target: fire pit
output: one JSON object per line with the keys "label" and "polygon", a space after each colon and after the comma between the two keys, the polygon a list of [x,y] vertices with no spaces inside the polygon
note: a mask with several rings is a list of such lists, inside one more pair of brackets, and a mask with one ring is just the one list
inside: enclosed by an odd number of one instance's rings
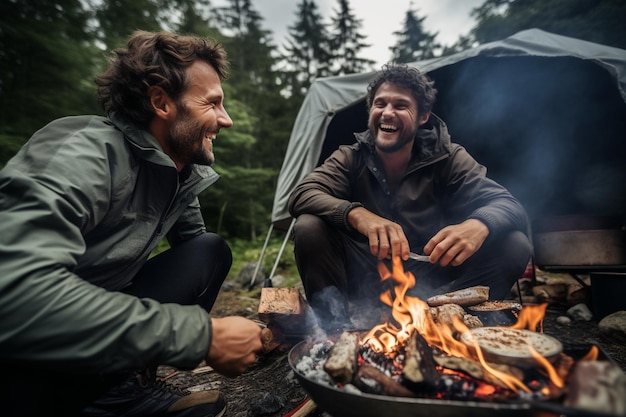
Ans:
{"label": "fire pit", "polygon": [[[452,319],[452,325],[434,323],[428,304],[418,298],[407,296],[407,289],[415,284],[415,277],[403,271],[401,262],[393,260],[393,272],[381,266],[381,279],[394,281],[395,289],[381,295],[381,300],[392,307],[393,320],[363,332],[344,332],[324,340],[306,340],[297,345],[289,352],[289,363],[301,385],[321,408],[336,417],[393,415],[398,417],[431,414],[438,416],[483,416],[500,415],[549,416],[561,414],[584,416],[621,415],[625,412],[624,397],[626,385],[622,371],[604,358],[597,346],[590,346],[582,351],[563,351],[559,341],[537,332],[546,306],[524,307],[515,325],[507,327],[481,327],[470,330],[460,319]],[[600,393],[600,410],[591,408],[579,400],[593,391],[595,396],[599,385],[615,385]],[[613,380],[608,383],[595,377],[611,373]],[[602,402],[615,402],[615,407],[606,413]]]}
{"label": "fire pit", "polygon": [[[590,412],[547,401],[532,400],[528,401],[516,400],[511,400],[507,402],[492,402],[465,400],[454,400],[406,397],[396,397],[392,396],[359,392],[327,382],[323,382],[303,369],[302,361],[310,361],[311,350],[316,346],[310,341],[302,341],[293,347],[289,353],[288,361],[297,379],[303,388],[320,408],[335,417],[378,417],[388,415],[396,417],[413,417],[417,415],[445,417],[457,417],[462,415],[467,417],[516,416],[551,417],[561,415],[587,417],[608,417],[612,414]],[[568,351],[567,354],[577,357],[582,357],[584,351]],[[599,358],[606,358],[602,354]]]}

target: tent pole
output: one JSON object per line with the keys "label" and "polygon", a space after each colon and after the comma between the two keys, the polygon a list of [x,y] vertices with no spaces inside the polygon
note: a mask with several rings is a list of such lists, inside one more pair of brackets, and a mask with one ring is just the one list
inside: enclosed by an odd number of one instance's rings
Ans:
{"label": "tent pole", "polygon": [[296,218],[293,218],[286,233],[285,237],[282,244],[278,254],[277,255],[274,265],[271,272],[269,276],[270,280],[273,276],[276,270],[287,242],[290,236],[295,223]]}
{"label": "tent pole", "polygon": [[251,279],[249,286],[250,290],[254,285],[254,283],[261,266],[267,246],[273,230],[273,223],[271,223],[263,246],[256,265],[255,268],[254,273]]}

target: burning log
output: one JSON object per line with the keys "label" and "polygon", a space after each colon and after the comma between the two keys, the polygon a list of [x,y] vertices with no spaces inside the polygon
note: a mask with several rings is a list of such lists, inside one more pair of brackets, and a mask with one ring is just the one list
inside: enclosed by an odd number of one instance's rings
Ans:
{"label": "burning log", "polygon": [[436,368],[436,363],[433,357],[432,350],[426,341],[418,331],[413,331],[407,345],[406,352],[406,357],[402,373],[404,379],[416,384],[424,384],[429,387],[434,387],[439,383],[440,375]]}
{"label": "burning log", "polygon": [[572,372],[564,405],[594,412],[617,416],[626,414],[626,376],[619,367],[608,361],[579,361]]}
{"label": "burning log", "polygon": [[[503,388],[507,388],[507,385],[487,371],[484,368],[479,362],[471,359],[451,356],[445,356],[435,355],[434,360],[436,363],[445,368],[451,369],[465,373],[475,378]],[[524,376],[523,372],[518,368],[501,364],[490,363],[489,365],[493,368],[499,370],[515,377],[521,380]]]}
{"label": "burning log", "polygon": [[350,332],[344,331],[332,347],[327,360],[324,365],[324,370],[335,380],[343,384],[349,383],[353,378],[357,369],[357,359],[360,340],[359,334],[355,332]]}
{"label": "burning log", "polygon": [[366,364],[362,364],[359,368],[354,379],[354,385],[364,392],[394,396],[407,397],[415,397],[415,393],[373,366]]}
{"label": "burning log", "polygon": [[475,286],[439,295],[433,296],[427,299],[428,306],[435,307],[447,304],[457,304],[461,306],[466,306],[475,305],[487,301],[489,298],[489,287],[485,286]]}
{"label": "burning log", "polygon": [[554,362],[554,368],[557,375],[564,381],[569,375],[572,368],[575,363],[575,359],[570,356],[562,352]]}

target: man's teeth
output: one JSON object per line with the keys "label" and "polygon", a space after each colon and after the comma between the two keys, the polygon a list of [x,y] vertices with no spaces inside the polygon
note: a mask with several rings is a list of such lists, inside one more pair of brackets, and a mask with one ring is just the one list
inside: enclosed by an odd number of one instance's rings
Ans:
{"label": "man's teeth", "polygon": [[397,128],[395,125],[387,124],[380,124],[380,129],[386,132],[394,132],[398,129]]}

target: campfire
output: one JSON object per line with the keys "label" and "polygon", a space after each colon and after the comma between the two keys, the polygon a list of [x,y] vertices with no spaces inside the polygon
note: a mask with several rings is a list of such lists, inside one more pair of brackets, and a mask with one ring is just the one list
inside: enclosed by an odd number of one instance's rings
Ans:
{"label": "campfire", "polygon": [[610,415],[623,415],[626,411],[625,399],[626,385],[621,369],[608,360],[599,360],[599,348],[591,346],[584,352],[565,352],[558,340],[542,333],[541,324],[548,304],[525,306],[519,311],[516,323],[508,326],[485,326],[475,317],[467,314],[462,305],[473,305],[486,300],[483,286],[425,300],[408,295],[408,290],[416,284],[415,276],[403,270],[400,258],[393,260],[391,272],[383,263],[379,265],[380,278],[391,283],[390,289],[380,295],[381,301],[391,307],[392,318],[366,331],[345,331],[336,337],[310,343],[310,349],[303,353],[294,367],[305,378],[355,395],[371,394],[389,397],[460,401],[500,404],[533,404],[545,409],[562,407],[571,410],[589,410]]}

